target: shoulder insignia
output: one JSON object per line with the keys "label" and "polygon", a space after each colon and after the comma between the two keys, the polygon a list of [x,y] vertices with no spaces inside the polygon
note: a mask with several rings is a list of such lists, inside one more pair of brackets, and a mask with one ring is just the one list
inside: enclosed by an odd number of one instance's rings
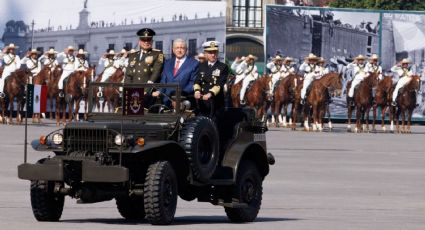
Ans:
{"label": "shoulder insignia", "polygon": [[152,49],[152,51],[155,51],[160,52],[162,50],[156,49]]}
{"label": "shoulder insignia", "polygon": [[164,61],[164,56],[161,52],[158,56],[158,61],[161,63],[165,62]]}

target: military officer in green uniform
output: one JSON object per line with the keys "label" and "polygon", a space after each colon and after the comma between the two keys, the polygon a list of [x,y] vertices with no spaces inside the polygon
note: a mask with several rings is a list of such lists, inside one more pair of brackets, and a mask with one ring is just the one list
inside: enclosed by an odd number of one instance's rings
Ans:
{"label": "military officer in green uniform", "polygon": [[229,70],[227,65],[223,63],[218,60],[219,42],[215,41],[210,41],[203,43],[204,50],[207,61],[199,64],[199,73],[195,80],[194,85],[194,96],[197,101],[198,113],[207,116],[211,117],[215,116],[217,111],[224,107],[224,93],[223,89],[226,82],[229,74]]}
{"label": "military officer in green uniform", "polygon": [[160,81],[160,77],[162,72],[164,60],[164,56],[161,50],[153,49],[152,47],[153,41],[153,37],[155,33],[152,29],[148,28],[143,28],[138,31],[137,34],[139,37],[139,42],[140,50],[136,52],[129,54],[128,62],[128,66],[126,70],[126,74],[125,83],[155,83]]}

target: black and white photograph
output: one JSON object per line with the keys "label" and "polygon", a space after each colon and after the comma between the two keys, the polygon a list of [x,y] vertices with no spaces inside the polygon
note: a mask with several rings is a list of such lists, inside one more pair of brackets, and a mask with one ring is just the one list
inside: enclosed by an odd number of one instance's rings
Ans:
{"label": "black and white photograph", "polygon": [[[345,67],[353,61],[358,55],[362,55],[367,58],[375,54],[379,54],[380,30],[380,14],[375,12],[351,11],[340,11],[333,9],[322,8],[320,9],[315,8],[311,9],[301,7],[267,6],[266,36],[266,54],[268,59],[278,54],[293,58],[296,69],[301,65],[306,57],[311,53],[319,57],[324,58],[326,66],[332,71],[338,72],[343,74],[343,79],[344,89],[347,82],[352,79],[352,72]],[[330,107],[331,112],[333,116],[346,117],[347,110],[345,96],[347,92],[343,89],[343,96],[334,99]]]}
{"label": "black and white photograph", "polygon": [[[382,18],[382,67],[385,71],[390,72],[392,67],[395,66],[405,59],[409,60],[409,67],[412,73],[413,74],[421,76],[422,89],[424,88],[425,72],[425,14],[415,13],[396,13],[384,12]],[[423,92],[419,92],[417,98],[417,103],[418,105],[414,111],[413,117],[422,118],[425,116],[425,98]],[[393,79],[395,83],[399,77],[397,74],[393,74]]]}

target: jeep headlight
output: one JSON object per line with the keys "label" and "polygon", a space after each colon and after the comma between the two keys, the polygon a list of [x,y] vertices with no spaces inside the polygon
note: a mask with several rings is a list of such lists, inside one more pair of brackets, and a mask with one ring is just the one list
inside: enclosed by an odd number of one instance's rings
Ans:
{"label": "jeep headlight", "polygon": [[63,135],[59,133],[55,133],[52,137],[52,142],[56,145],[61,145],[63,142]]}
{"label": "jeep headlight", "polygon": [[119,134],[115,136],[114,141],[116,145],[121,146],[123,144],[124,140],[124,139],[123,135]]}

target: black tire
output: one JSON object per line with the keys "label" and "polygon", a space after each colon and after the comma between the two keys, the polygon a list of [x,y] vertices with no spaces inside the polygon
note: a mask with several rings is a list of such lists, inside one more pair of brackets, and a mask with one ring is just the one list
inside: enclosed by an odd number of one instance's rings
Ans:
{"label": "black tire", "polygon": [[177,184],[177,178],[172,166],[168,161],[160,161],[150,165],[148,169],[144,186],[144,202],[146,218],[152,225],[168,225],[173,221],[176,209],[178,189]]}
{"label": "black tire", "polygon": [[201,182],[207,182],[213,174],[216,168],[219,158],[219,138],[217,129],[213,121],[210,118],[199,116],[187,121],[183,125],[180,135],[180,142],[186,152],[192,171],[194,178],[195,179]]}
{"label": "black tire", "polygon": [[123,217],[127,220],[138,221],[145,219],[144,200],[142,196],[128,196],[126,197],[122,197],[116,198],[116,202],[117,208],[122,217]]}
{"label": "black tire", "polygon": [[55,183],[52,181],[43,181],[40,180],[36,181],[31,181],[31,190],[30,188],[32,210],[35,218],[39,221],[44,221],[55,222],[59,220],[62,214],[64,205],[64,195],[54,193],[54,187]]}
{"label": "black tire", "polygon": [[246,222],[251,222],[255,220],[257,216],[261,206],[262,194],[262,178],[255,164],[251,161],[243,161],[240,165],[238,171],[236,184],[233,189],[232,199],[233,198],[239,199],[239,202],[248,204],[248,208],[225,208],[225,211],[230,221],[239,223]]}

